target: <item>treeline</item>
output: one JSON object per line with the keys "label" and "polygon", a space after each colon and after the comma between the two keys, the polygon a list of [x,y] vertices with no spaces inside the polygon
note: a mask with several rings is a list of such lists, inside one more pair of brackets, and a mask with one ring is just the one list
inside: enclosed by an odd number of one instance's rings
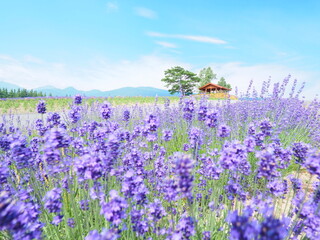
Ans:
{"label": "treeline", "polygon": [[34,91],[36,90],[18,89],[13,89],[9,90],[5,88],[1,88],[3,89],[0,89],[0,98],[16,98],[33,97],[44,97],[47,95],[41,92]]}

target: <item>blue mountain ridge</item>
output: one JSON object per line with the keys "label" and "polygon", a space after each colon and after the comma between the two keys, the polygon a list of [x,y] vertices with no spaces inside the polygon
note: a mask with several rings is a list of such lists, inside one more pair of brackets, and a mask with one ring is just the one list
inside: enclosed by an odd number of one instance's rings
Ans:
{"label": "blue mountain ridge", "polygon": [[[45,86],[43,87],[35,88],[32,90],[40,91],[48,96],[51,94],[53,96],[60,97],[69,96],[73,96],[79,94],[89,97],[114,97],[119,96],[124,97],[141,96],[145,97],[150,96],[150,97],[159,96],[173,96],[166,90],[150,87],[125,87],[113,90],[107,91],[103,91],[95,89],[87,91],[78,90],[73,87],[69,87],[62,89],[57,88],[52,86]],[[9,90],[22,88],[17,85],[8,83],[6,82],[0,81],[0,88],[6,88]]]}

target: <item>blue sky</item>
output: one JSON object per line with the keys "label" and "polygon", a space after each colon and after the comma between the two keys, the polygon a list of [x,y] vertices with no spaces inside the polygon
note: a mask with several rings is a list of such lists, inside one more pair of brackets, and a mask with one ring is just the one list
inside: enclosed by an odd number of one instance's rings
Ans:
{"label": "blue sky", "polygon": [[219,77],[224,77],[233,85],[244,91],[252,78],[258,90],[263,80],[267,80],[269,76],[275,81],[280,81],[289,74],[301,82],[306,81],[306,94],[313,95],[320,91],[320,9],[320,1],[247,1],[211,0],[201,1],[181,0],[169,1],[136,0],[128,1],[80,0],[57,0],[53,1],[39,0],[11,0],[0,2],[0,81],[7,81],[28,88],[50,85],[61,87],[73,86],[80,89],[95,89],[108,90],[126,86],[150,86],[164,88],[161,80],[165,69],[179,65],[197,73],[201,68],[210,66]]}

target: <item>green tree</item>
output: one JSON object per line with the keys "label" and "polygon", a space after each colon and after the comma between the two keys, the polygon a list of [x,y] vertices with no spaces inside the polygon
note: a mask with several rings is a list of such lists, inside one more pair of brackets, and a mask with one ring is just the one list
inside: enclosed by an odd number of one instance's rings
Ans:
{"label": "green tree", "polygon": [[224,77],[221,77],[219,81],[218,80],[218,85],[221,85],[219,86],[225,87],[231,89],[231,85],[227,83]]}
{"label": "green tree", "polygon": [[212,67],[209,67],[201,69],[198,75],[201,80],[199,84],[199,87],[205,86],[204,85],[209,83],[213,81],[212,80],[216,79],[216,74],[214,74],[211,68]]}
{"label": "green tree", "polygon": [[195,87],[201,80],[196,74],[178,66],[172,68],[165,71],[165,77],[160,80],[166,83],[166,87],[169,88],[169,92],[172,94],[176,93],[180,93],[181,95],[182,96],[189,95],[193,94],[193,91]]}

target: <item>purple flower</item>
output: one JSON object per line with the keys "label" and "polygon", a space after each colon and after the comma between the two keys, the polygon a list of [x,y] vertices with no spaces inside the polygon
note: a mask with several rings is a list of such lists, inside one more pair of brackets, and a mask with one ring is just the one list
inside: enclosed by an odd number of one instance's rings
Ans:
{"label": "purple flower", "polygon": [[220,162],[221,166],[225,169],[235,170],[235,169],[239,170],[242,174],[249,175],[251,172],[251,166],[247,159],[247,148],[240,143],[240,142],[236,140],[232,142],[226,142],[220,154]]}
{"label": "purple flower", "polygon": [[248,135],[252,136],[256,134],[255,126],[252,122],[250,125],[249,123],[248,131]]}
{"label": "purple flower", "polygon": [[270,190],[273,195],[278,196],[276,197],[282,196],[287,193],[288,188],[286,180],[282,181],[277,180],[273,180],[267,184],[267,186]]}
{"label": "purple flower", "polygon": [[47,130],[47,128],[48,127],[44,126],[43,120],[39,119],[37,119],[35,123],[35,128],[38,132],[40,136],[43,136]]}
{"label": "purple flower", "polygon": [[292,202],[293,207],[294,205],[294,212],[297,213],[302,207],[302,205],[305,199],[305,194],[302,190],[298,190],[293,197]]}
{"label": "purple flower", "polygon": [[43,101],[39,101],[39,103],[37,105],[37,112],[40,114],[45,114],[46,112],[46,103]]}
{"label": "purple flower", "polygon": [[209,231],[205,231],[201,234],[203,234],[203,238],[201,239],[206,240],[211,240],[211,232]]}
{"label": "purple flower", "polygon": [[9,197],[9,193],[7,192],[2,191],[1,193],[0,191],[0,229],[2,230],[9,229],[13,228],[14,224],[14,222],[19,216],[23,210],[22,208],[23,206],[10,198]]}
{"label": "purple flower", "polygon": [[256,146],[260,146],[260,148],[263,144],[265,137],[265,135],[261,132],[258,133],[254,135],[255,141]]}
{"label": "purple flower", "polygon": [[59,114],[57,113],[48,113],[47,120],[48,124],[49,122],[50,127],[57,126],[61,123],[60,118],[61,118]]}
{"label": "purple flower", "polygon": [[24,136],[15,136],[13,140],[10,145],[11,149],[11,155],[12,159],[16,162],[17,168],[21,169],[24,168],[30,167],[32,164],[32,152],[30,148],[28,147],[27,146],[27,142]]}
{"label": "purple flower", "polygon": [[108,229],[104,228],[103,229],[100,235],[97,230],[95,230],[91,231],[85,238],[85,240],[115,240],[119,238],[120,237],[117,230],[113,229],[106,230]]}
{"label": "purple flower", "polygon": [[255,148],[256,145],[255,140],[253,137],[250,136],[246,138],[243,143],[246,147],[246,151],[249,152],[253,152]]}
{"label": "purple flower", "polygon": [[69,145],[71,141],[70,136],[68,136],[65,129],[61,128],[52,128],[47,132],[45,136],[46,148],[50,148],[49,147],[54,149],[63,148],[67,148]]}
{"label": "purple flower", "polygon": [[63,218],[63,216],[61,215],[56,215],[58,216],[54,216],[53,219],[52,224],[58,226],[61,222]]}
{"label": "purple flower", "polygon": [[146,203],[147,199],[146,194],[147,196],[148,190],[144,184],[144,182],[142,176],[136,176],[135,172],[131,169],[129,171],[128,170],[124,176],[124,177],[122,185],[122,191],[127,198],[133,198],[137,203],[138,204],[142,204]]}
{"label": "purple flower", "polygon": [[104,172],[104,168],[102,160],[98,155],[99,154],[86,154],[78,158],[76,158],[74,162],[74,168],[78,175],[80,181],[91,179],[96,180],[100,178],[103,174]]}
{"label": "purple flower", "polygon": [[135,171],[137,175],[142,175],[144,172],[144,160],[141,152],[136,148],[132,148],[130,151],[130,153],[126,154],[123,158],[123,164],[126,168],[127,169],[133,168]]}
{"label": "purple flower", "polygon": [[272,144],[269,145],[273,148],[274,155],[275,155],[277,160],[277,164],[278,168],[283,169],[287,168],[289,166],[291,159],[292,154],[291,150],[287,150],[281,147],[280,145],[272,143]]}
{"label": "purple flower", "polygon": [[84,211],[90,210],[89,209],[89,201],[87,200],[82,200],[79,202],[80,208]]}
{"label": "purple flower", "polygon": [[229,137],[231,132],[231,131],[230,127],[224,124],[223,124],[219,126],[218,129],[217,136],[218,136],[222,138]]}
{"label": "purple flower", "polygon": [[183,147],[183,151],[187,152],[187,150],[188,152],[190,148],[189,144],[184,144]]}
{"label": "purple flower", "polygon": [[238,211],[230,212],[227,218],[227,221],[231,224],[230,233],[230,239],[233,240],[237,240],[241,239],[242,240],[246,240],[257,239],[258,225],[256,221],[251,221],[252,213],[253,212],[251,208],[246,208],[241,216],[238,213]]}
{"label": "purple flower", "polygon": [[[320,219],[319,202],[316,201],[318,200],[313,197],[315,197],[313,194],[312,198],[314,199],[311,199],[303,204],[303,206],[300,205],[300,209],[299,207],[300,212],[299,216],[300,220],[300,224],[298,224],[296,231],[297,231],[297,235],[301,233],[301,229],[305,232],[308,239],[319,239],[320,233],[320,227],[319,229],[320,223]],[[318,185],[317,187],[317,191],[319,191]],[[300,227],[303,226],[303,229]],[[303,200],[302,199],[301,204]]]}
{"label": "purple flower", "polygon": [[60,151],[58,149],[54,149],[49,147],[44,150],[44,154],[42,156],[42,160],[48,164],[49,165],[54,165],[60,162],[61,160]]}
{"label": "purple flower", "polygon": [[199,149],[203,141],[203,131],[201,129],[196,127],[192,127],[190,131],[189,132],[189,139],[191,147],[195,149],[196,148],[198,148]]}
{"label": "purple flower", "polygon": [[271,122],[267,119],[266,119],[260,122],[260,129],[264,135],[265,136],[271,136],[271,131],[272,127],[273,127]]}
{"label": "purple flower", "polygon": [[126,219],[126,214],[125,212],[128,206],[128,205],[125,199],[119,196],[116,190],[111,190],[109,193],[110,199],[111,200],[107,203],[103,201],[101,203],[101,209],[100,214],[104,215],[105,219],[111,223],[116,226],[119,226],[122,221],[122,219]]}
{"label": "purple flower", "polygon": [[194,104],[194,100],[190,98],[191,99],[185,99],[184,104],[183,110],[184,114],[183,116],[187,121],[191,121],[192,119],[195,108]]}
{"label": "purple flower", "polygon": [[173,135],[173,131],[165,129],[162,131],[163,137],[162,135],[162,139],[165,141],[170,141],[171,140]]}
{"label": "purple flower", "polygon": [[67,221],[67,225],[71,228],[74,228],[75,224],[75,222],[73,218],[69,218]]}
{"label": "purple flower", "polygon": [[147,141],[150,142],[155,142],[157,139],[157,134],[148,133],[146,137]]}
{"label": "purple flower", "polygon": [[309,172],[310,174],[315,175],[320,179],[320,153],[315,150],[313,150],[309,155],[306,160],[304,164],[304,165]]}
{"label": "purple flower", "polygon": [[227,196],[229,200],[234,200],[237,195],[239,199],[244,201],[245,200],[247,195],[243,190],[242,186],[237,182],[233,180],[229,180],[228,184],[226,186],[225,184],[225,189]]}
{"label": "purple flower", "polygon": [[128,122],[130,118],[130,111],[129,110],[125,110],[123,113],[123,121],[124,121]]}
{"label": "purple flower", "polygon": [[293,143],[293,145],[292,149],[294,157],[296,162],[301,164],[304,163],[307,156],[308,152],[311,148],[311,146],[302,142],[296,142],[298,143]]}
{"label": "purple flower", "polygon": [[4,151],[5,152],[9,150],[10,149],[10,145],[11,141],[9,137],[5,135],[4,136],[0,136],[0,150]]}
{"label": "purple flower", "polygon": [[58,188],[53,188],[53,189],[47,192],[43,199],[44,203],[44,207],[51,213],[58,213],[61,211],[62,205],[62,201],[61,203],[62,197],[61,198],[62,190]]}
{"label": "purple flower", "polygon": [[169,202],[175,201],[177,200],[178,192],[178,187],[176,183],[177,182],[172,179],[165,179],[162,186],[161,190],[163,191],[164,199]]}
{"label": "purple flower", "polygon": [[39,206],[31,202],[25,202],[13,200],[9,195],[9,193],[2,191],[0,194],[0,231],[8,231],[11,235],[13,239],[41,239],[42,232],[41,229],[43,225],[39,220]]}
{"label": "purple flower", "polygon": [[292,184],[292,189],[293,187],[294,192],[296,192],[300,190],[301,190],[302,186],[302,182],[301,179],[295,178],[291,175],[290,174],[289,178]]}
{"label": "purple flower", "polygon": [[190,198],[192,195],[192,191],[193,177],[192,173],[193,167],[193,162],[189,156],[181,153],[175,153],[173,157],[174,161],[174,172],[176,176],[177,185],[178,189],[178,193],[179,191],[183,198],[184,197]]}
{"label": "purple flower", "polygon": [[201,121],[205,121],[206,119],[206,115],[208,110],[207,106],[206,106],[202,104],[201,104],[198,111],[198,120]]}
{"label": "purple flower", "polygon": [[136,232],[137,237],[142,236],[149,230],[149,224],[147,220],[146,222],[146,218],[144,215],[145,213],[143,209],[139,210],[136,209],[136,207],[134,207],[131,212],[131,222],[133,226],[132,227],[133,231]]}
{"label": "purple flower", "polygon": [[100,110],[101,114],[101,117],[106,120],[110,118],[111,116],[112,111],[110,103],[109,104],[106,100],[101,106]]}
{"label": "purple flower", "polygon": [[[312,199],[315,204],[319,204],[320,206],[320,182],[316,182],[313,184],[313,188]],[[319,218],[320,216],[320,211],[319,213]]]}
{"label": "purple flower", "polygon": [[280,175],[278,171],[277,170],[278,168],[276,159],[276,155],[274,154],[274,150],[270,147],[267,148],[255,154],[259,160],[257,164],[258,164],[258,173],[257,175],[260,179],[260,177],[264,177],[268,179],[271,179]]}
{"label": "purple flower", "polygon": [[218,125],[218,111],[216,110],[211,110],[207,112],[205,122],[208,127],[213,128],[217,127]]}
{"label": "purple flower", "polygon": [[265,240],[274,239],[281,240],[286,238],[287,236],[288,231],[287,227],[289,224],[287,226],[286,222],[282,222],[281,220],[273,218],[272,216],[267,216],[269,217],[265,217],[264,221],[260,223],[259,228],[259,230],[258,239]]}
{"label": "purple flower", "polygon": [[215,162],[209,157],[207,157],[203,156],[202,158],[201,156],[202,165],[201,163],[201,168],[199,171],[200,174],[211,180],[211,179],[218,180],[220,177],[220,175],[223,171],[223,169]]}
{"label": "purple flower", "polygon": [[162,205],[161,201],[159,199],[155,199],[154,202],[150,203],[147,208],[148,210],[148,217],[151,222],[157,222],[163,218],[165,215],[166,217],[166,212],[163,206]]}
{"label": "purple flower", "polygon": [[150,114],[145,120],[145,124],[146,130],[145,130],[147,133],[152,132],[158,131],[157,130],[160,124],[157,116],[153,114]]}
{"label": "purple flower", "polygon": [[159,182],[163,180],[163,178],[166,174],[167,170],[167,167],[165,163],[164,158],[163,156],[159,156],[154,162],[154,172],[155,176],[159,179]]}
{"label": "purple flower", "polygon": [[69,115],[68,113],[71,123],[73,123],[73,124],[78,122],[80,120],[81,116],[80,112],[81,110],[82,109],[78,106],[72,106],[71,110],[69,111]]}
{"label": "purple flower", "polygon": [[2,167],[1,165],[0,168],[0,185],[3,184],[7,183],[7,179],[9,176],[9,169],[6,165],[6,164],[3,163]]}
{"label": "purple flower", "polygon": [[75,95],[74,98],[74,104],[79,105],[82,103],[82,96],[80,95]]}
{"label": "purple flower", "polygon": [[192,238],[191,237],[195,235],[196,231],[195,230],[195,225],[194,220],[192,217],[188,216],[185,214],[184,213],[178,223],[174,232],[170,237],[169,239],[175,240],[178,239],[184,239],[188,240]]}

